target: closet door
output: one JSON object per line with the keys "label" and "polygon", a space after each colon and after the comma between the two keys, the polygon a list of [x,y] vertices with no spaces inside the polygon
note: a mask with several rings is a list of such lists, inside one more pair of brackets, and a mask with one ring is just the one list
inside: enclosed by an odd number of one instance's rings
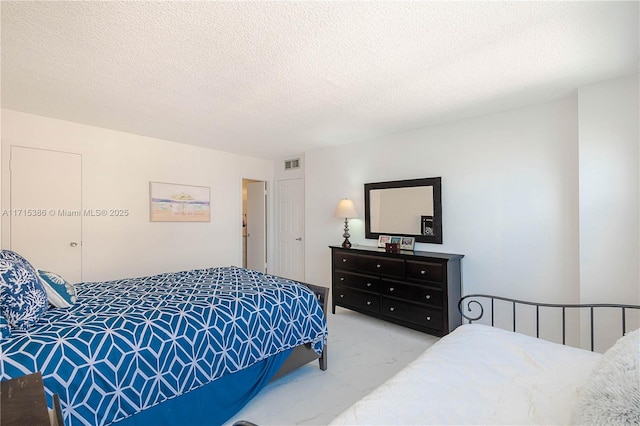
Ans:
{"label": "closet door", "polygon": [[276,181],[275,209],[275,240],[276,249],[275,262],[275,274],[284,277],[300,281],[305,281],[305,257],[304,230],[305,225],[304,179],[292,179]]}
{"label": "closet door", "polygon": [[58,273],[71,283],[82,281],[81,264],[82,260],[81,239],[82,218],[81,187],[81,155],[77,154],[46,150],[12,146],[10,168],[11,174],[11,222],[10,231],[11,249],[26,258],[34,267]]}

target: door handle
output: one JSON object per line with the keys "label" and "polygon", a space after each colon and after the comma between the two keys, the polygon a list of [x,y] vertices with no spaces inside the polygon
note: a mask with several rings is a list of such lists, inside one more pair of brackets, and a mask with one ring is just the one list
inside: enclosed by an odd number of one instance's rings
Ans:
{"label": "door handle", "polygon": [[75,247],[79,244],[77,242],[73,241],[71,243],[70,241],[70,245],[71,247]]}
{"label": "door handle", "polygon": [[296,238],[296,241],[302,241],[302,239],[303,238],[300,237]]}

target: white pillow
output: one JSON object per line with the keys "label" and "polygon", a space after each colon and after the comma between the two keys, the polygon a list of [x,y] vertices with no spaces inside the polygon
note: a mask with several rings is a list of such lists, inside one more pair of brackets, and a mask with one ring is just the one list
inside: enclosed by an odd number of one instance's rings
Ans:
{"label": "white pillow", "polygon": [[640,328],[623,336],[604,354],[581,389],[578,404],[573,410],[572,423],[583,425],[636,425],[640,424]]}

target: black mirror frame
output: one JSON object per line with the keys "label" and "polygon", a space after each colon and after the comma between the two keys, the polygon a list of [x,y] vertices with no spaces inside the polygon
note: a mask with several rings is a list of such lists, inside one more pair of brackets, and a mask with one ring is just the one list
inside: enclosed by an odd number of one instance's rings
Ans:
{"label": "black mirror frame", "polygon": [[[415,242],[442,244],[442,217],[441,194],[441,177],[436,177],[432,178],[426,178],[384,182],[370,183],[364,184],[365,223],[365,238],[370,239],[378,239],[380,235],[401,236],[410,236],[415,237]],[[379,233],[371,231],[370,224],[370,190],[416,187],[421,186],[433,186],[433,198],[434,212],[433,225],[434,235],[411,234]]]}

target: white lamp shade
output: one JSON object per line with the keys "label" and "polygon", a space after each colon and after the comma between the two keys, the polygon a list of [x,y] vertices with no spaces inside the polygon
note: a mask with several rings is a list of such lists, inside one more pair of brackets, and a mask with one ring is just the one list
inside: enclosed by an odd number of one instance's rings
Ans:
{"label": "white lamp shade", "polygon": [[358,217],[357,211],[356,211],[354,203],[351,199],[347,199],[345,198],[340,201],[335,212],[335,216],[338,217],[347,219],[348,218],[354,218]]}

